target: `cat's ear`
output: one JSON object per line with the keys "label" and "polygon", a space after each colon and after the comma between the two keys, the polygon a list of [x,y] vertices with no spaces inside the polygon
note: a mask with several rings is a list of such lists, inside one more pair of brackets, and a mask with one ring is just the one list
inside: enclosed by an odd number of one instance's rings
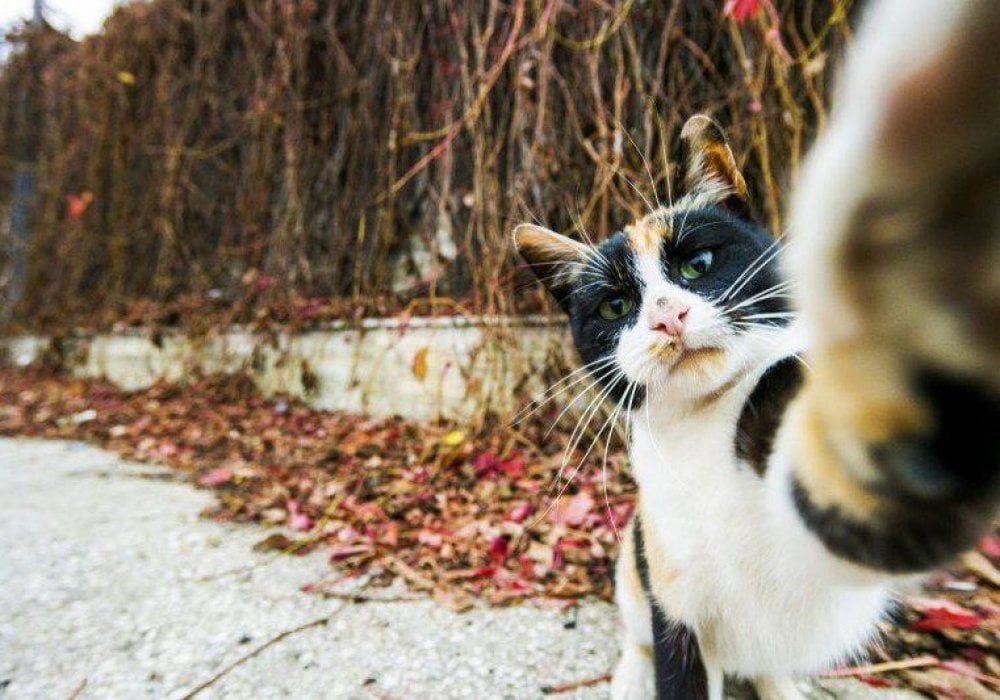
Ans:
{"label": "cat's ear", "polygon": [[579,242],[550,230],[531,224],[521,224],[514,229],[513,236],[514,246],[522,257],[529,265],[538,279],[543,282],[552,295],[564,309],[568,309],[568,300],[579,275],[592,253],[589,247]]}
{"label": "cat's ear", "polygon": [[720,205],[741,216],[750,216],[750,208],[746,183],[736,164],[734,156],[721,127],[706,115],[695,115],[686,122],[681,132],[681,138],[686,147],[687,159],[685,181],[685,191],[687,195],[709,204]]}

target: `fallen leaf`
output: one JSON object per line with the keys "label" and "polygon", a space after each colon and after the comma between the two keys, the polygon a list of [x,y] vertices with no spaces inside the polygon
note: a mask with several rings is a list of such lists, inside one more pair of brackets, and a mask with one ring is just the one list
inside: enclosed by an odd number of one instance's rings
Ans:
{"label": "fallen leaf", "polygon": [[910,629],[927,632],[945,629],[971,629],[979,626],[982,621],[978,614],[952,601],[942,598],[937,599],[923,598],[908,598],[907,603],[922,614],[920,619],[910,624]]}
{"label": "fallen leaf", "polygon": [[462,444],[465,440],[465,432],[458,430],[452,430],[446,434],[442,440],[442,444],[448,447],[456,447]]}
{"label": "fallen leaf", "polygon": [[418,379],[422,381],[426,378],[428,370],[427,358],[429,350],[429,346],[423,346],[415,353],[411,368],[413,373]]}
{"label": "fallen leaf", "polygon": [[582,491],[571,497],[561,497],[556,503],[549,516],[549,520],[554,524],[575,527],[581,526],[594,507],[596,501],[589,493]]}
{"label": "fallen leaf", "polygon": [[979,550],[987,556],[996,559],[1000,559],[1000,536],[992,533],[985,536],[979,541]]}
{"label": "fallen leaf", "polygon": [[281,551],[288,551],[296,546],[296,542],[285,535],[280,533],[274,533],[259,541],[253,545],[253,550],[258,552]]}
{"label": "fallen leaf", "polygon": [[971,551],[963,554],[961,558],[962,565],[981,579],[988,582],[994,586],[1000,587],[1000,571],[994,566],[990,560],[978,552]]}
{"label": "fallen leaf", "polygon": [[450,586],[448,587],[439,587],[434,590],[432,596],[434,600],[444,607],[454,612],[459,613],[465,612],[474,607],[474,599],[471,595],[457,587]]}
{"label": "fallen leaf", "polygon": [[217,487],[230,482],[233,477],[233,473],[231,469],[226,467],[221,467],[209,471],[199,476],[197,480],[200,485],[208,487]]}
{"label": "fallen leaf", "polygon": [[534,510],[533,506],[530,501],[524,500],[517,502],[504,518],[507,521],[517,523],[522,523],[529,517]]}

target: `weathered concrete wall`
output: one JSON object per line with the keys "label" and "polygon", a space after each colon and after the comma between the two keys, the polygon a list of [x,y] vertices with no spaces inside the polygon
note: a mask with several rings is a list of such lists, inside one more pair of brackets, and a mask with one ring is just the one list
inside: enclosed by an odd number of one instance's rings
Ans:
{"label": "weathered concrete wall", "polygon": [[[195,340],[182,334],[158,335],[141,331],[79,337],[63,342],[62,353],[73,372],[82,377],[103,377],[126,389],[140,389],[160,380],[182,382],[196,374],[246,372],[265,394],[286,393],[303,398],[315,407],[364,413],[379,416],[396,414],[417,419],[449,418],[474,421],[489,410],[503,415],[517,408],[515,394],[526,390],[534,394],[542,388],[537,378],[545,367],[570,361],[572,356],[566,328],[557,318],[531,317],[523,318],[460,318],[392,320],[372,319],[353,324],[341,323],[310,332],[269,336],[238,328]],[[46,338],[23,336],[3,341],[11,360],[20,365],[30,364],[50,349]]]}

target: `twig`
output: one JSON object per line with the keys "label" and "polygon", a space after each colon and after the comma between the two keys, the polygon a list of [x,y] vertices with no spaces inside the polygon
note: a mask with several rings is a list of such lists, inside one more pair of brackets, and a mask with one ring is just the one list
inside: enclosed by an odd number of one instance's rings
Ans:
{"label": "twig", "polygon": [[938,665],[941,661],[935,656],[928,655],[868,665],[836,669],[821,675],[828,678],[847,677],[864,674],[870,675],[894,671]]}
{"label": "twig", "polygon": [[68,700],[74,700],[79,697],[82,692],[86,687],[88,682],[87,678],[84,678],[71,693],[68,697]]}
{"label": "twig", "polygon": [[590,687],[601,684],[610,682],[612,677],[611,674],[602,674],[602,675],[586,679],[576,681],[572,681],[561,684],[550,686],[542,686],[541,691],[545,695],[558,694],[568,692],[582,688]]}
{"label": "twig", "polygon": [[284,631],[225,667],[212,677],[195,688],[190,692],[183,696],[182,700],[189,700],[208,688],[239,666],[255,657],[268,648],[276,644],[284,639],[297,633],[311,628],[326,625],[336,612],[332,614],[303,624],[295,628]]}
{"label": "twig", "polygon": [[419,595],[405,596],[375,596],[358,593],[331,591],[319,591],[316,594],[324,598],[342,600],[357,604],[372,603],[387,603],[416,602],[429,600],[426,596]]}

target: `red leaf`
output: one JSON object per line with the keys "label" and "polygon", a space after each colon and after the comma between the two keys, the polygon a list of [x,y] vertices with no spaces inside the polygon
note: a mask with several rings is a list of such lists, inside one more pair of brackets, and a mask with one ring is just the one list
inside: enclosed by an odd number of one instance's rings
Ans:
{"label": "red leaf", "polygon": [[996,559],[1000,559],[1000,536],[994,534],[990,534],[983,537],[979,543],[979,548],[982,553],[989,557]]}
{"label": "red leaf", "polygon": [[232,480],[233,476],[232,470],[226,467],[222,467],[207,472],[198,477],[198,483],[203,486],[210,487],[217,487],[227,483]]}
{"label": "red leaf", "polygon": [[492,477],[498,474],[500,467],[500,462],[496,454],[490,451],[478,455],[473,461],[473,467],[478,477]]}
{"label": "red leaf", "polygon": [[910,628],[919,631],[934,631],[944,629],[968,629],[977,627],[981,624],[982,620],[976,613],[949,600],[944,599],[910,598],[907,602],[922,614],[922,618],[911,624]]}
{"label": "red leaf", "polygon": [[392,521],[385,525],[383,533],[380,541],[388,546],[393,548],[397,547],[399,542],[400,526],[398,522]]}
{"label": "red leaf", "polygon": [[858,673],[854,675],[854,678],[870,686],[878,688],[886,688],[895,687],[897,684],[883,677],[875,675]]}
{"label": "red leaf", "polygon": [[66,196],[67,202],[67,213],[70,219],[76,221],[80,220],[84,215],[92,202],[94,198],[92,192],[85,191],[80,194],[69,194]]}
{"label": "red leaf", "polygon": [[593,497],[587,492],[581,492],[571,497],[563,497],[558,500],[548,519],[554,524],[577,527],[584,523],[595,504]]}
{"label": "red leaf", "polygon": [[513,456],[500,462],[500,468],[507,477],[513,480],[517,480],[525,476],[526,466],[525,460],[518,456]]}
{"label": "red leaf", "polygon": [[723,15],[731,18],[739,24],[743,23],[760,10],[762,6],[762,0],[727,0],[723,10]]}
{"label": "red leaf", "polygon": [[517,523],[522,523],[530,516],[534,509],[533,505],[528,501],[523,500],[518,502],[504,518],[505,521]]}
{"label": "red leaf", "polygon": [[272,276],[262,275],[254,282],[254,290],[259,293],[265,292],[275,286],[278,279]]}
{"label": "red leaf", "polygon": [[490,561],[495,565],[502,565],[508,555],[509,549],[509,537],[499,536],[491,539],[489,553]]}
{"label": "red leaf", "polygon": [[372,544],[367,544],[345,545],[332,547],[330,551],[330,557],[331,561],[336,561],[358,554],[372,552]]}
{"label": "red leaf", "polygon": [[472,463],[477,476],[481,478],[496,478],[503,475],[513,480],[517,480],[525,476],[526,470],[526,462],[517,453],[501,461],[493,451],[488,451],[477,456]]}

